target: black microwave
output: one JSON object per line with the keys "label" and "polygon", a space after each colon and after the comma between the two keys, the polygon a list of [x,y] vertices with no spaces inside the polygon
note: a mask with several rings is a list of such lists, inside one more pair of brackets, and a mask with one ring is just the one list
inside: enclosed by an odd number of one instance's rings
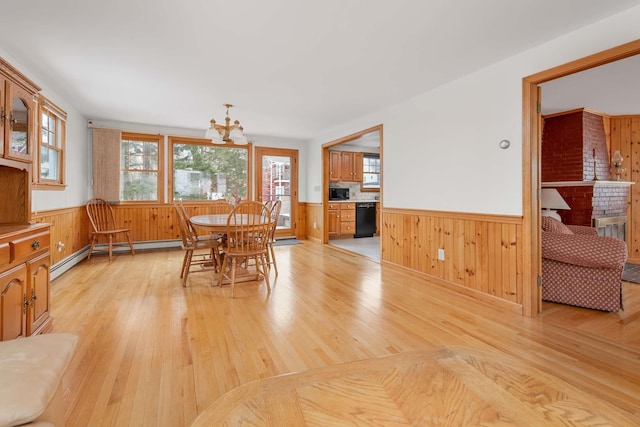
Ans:
{"label": "black microwave", "polygon": [[347,188],[329,188],[329,200],[333,201],[340,200],[349,200],[349,189]]}

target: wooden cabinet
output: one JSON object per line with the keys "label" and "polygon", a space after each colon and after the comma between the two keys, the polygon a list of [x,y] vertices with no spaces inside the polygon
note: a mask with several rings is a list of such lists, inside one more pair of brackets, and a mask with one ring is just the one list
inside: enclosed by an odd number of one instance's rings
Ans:
{"label": "wooden cabinet", "polygon": [[52,326],[52,320],[50,316],[50,236],[48,224],[4,226],[0,227],[0,340],[14,339],[20,336],[27,336],[50,330]]}
{"label": "wooden cabinet", "polygon": [[362,183],[363,177],[363,153],[359,152],[357,152],[353,154],[353,165],[354,177],[353,181],[356,182]]}
{"label": "wooden cabinet", "polygon": [[1,122],[0,133],[0,153],[2,158],[31,163],[33,150],[37,149],[37,115],[35,97],[40,88],[5,61],[0,58],[0,118]]}
{"label": "wooden cabinet", "polygon": [[341,180],[341,166],[340,153],[342,152],[336,151],[329,151],[329,182],[337,182]]}
{"label": "wooden cabinet", "polygon": [[355,203],[347,202],[349,203],[340,203],[340,235],[348,236],[352,237],[356,230],[355,215]]}
{"label": "wooden cabinet", "polygon": [[363,154],[359,152],[335,151],[329,151],[329,163],[330,167],[329,174],[329,182],[362,182],[362,164]]}
{"label": "wooden cabinet", "polygon": [[327,226],[328,232],[329,237],[335,237],[339,235],[339,203],[329,203],[328,208],[328,222]]}
{"label": "wooden cabinet", "polygon": [[45,253],[30,260],[27,265],[28,278],[27,279],[27,291],[26,296],[28,303],[26,317],[27,324],[26,329],[27,335],[33,335],[50,320],[50,253],[48,249]]}
{"label": "wooden cabinet", "polygon": [[27,275],[26,265],[22,264],[10,269],[0,272],[0,341],[8,340],[17,338],[21,336],[26,336],[26,309],[24,303]]}
{"label": "wooden cabinet", "polygon": [[329,238],[352,237],[355,233],[355,203],[351,202],[329,202],[328,207],[328,232]]}

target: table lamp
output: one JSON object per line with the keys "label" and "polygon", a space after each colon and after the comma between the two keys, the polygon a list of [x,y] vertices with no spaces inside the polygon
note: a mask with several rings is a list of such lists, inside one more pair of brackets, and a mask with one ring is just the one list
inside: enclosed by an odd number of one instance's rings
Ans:
{"label": "table lamp", "polygon": [[571,209],[566,202],[555,188],[543,188],[541,191],[541,199],[542,215],[551,217],[561,221],[561,217],[556,210],[559,209],[565,209],[569,210]]}

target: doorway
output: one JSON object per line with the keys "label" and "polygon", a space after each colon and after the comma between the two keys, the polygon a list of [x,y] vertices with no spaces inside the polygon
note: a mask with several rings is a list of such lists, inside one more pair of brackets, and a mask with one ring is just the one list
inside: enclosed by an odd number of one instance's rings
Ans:
{"label": "doorway", "polygon": [[524,315],[533,316],[540,312],[542,305],[540,288],[536,285],[541,275],[541,249],[539,192],[541,187],[540,166],[541,136],[541,124],[540,109],[541,103],[540,84],[632,56],[640,54],[640,40],[637,40],[539,73],[523,78],[523,244],[524,252],[523,256],[526,271],[524,275],[524,299],[523,303]]}
{"label": "doorway", "polygon": [[281,201],[282,205],[276,232],[276,238],[296,238],[298,201],[298,150],[261,147],[256,147],[255,151],[256,161],[256,200],[264,203],[268,201]]}
{"label": "doorway", "polygon": [[[382,204],[382,125],[377,125],[323,145],[323,234],[322,243],[361,255],[380,263],[381,245],[380,208]],[[358,232],[358,212],[366,208],[376,213],[369,215],[361,215],[362,218],[373,217],[375,233]],[[329,188],[347,189],[349,196],[347,200],[331,200]],[[343,173],[346,168],[349,177],[345,178]],[[364,223],[361,231],[368,226]]]}

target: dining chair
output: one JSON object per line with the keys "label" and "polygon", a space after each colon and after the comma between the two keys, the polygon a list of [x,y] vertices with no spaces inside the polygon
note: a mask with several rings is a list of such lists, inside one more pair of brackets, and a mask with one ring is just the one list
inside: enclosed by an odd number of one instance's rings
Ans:
{"label": "dining chair", "polygon": [[[182,242],[182,248],[185,252],[182,264],[180,277],[182,280],[182,286],[185,287],[189,273],[197,271],[215,271],[220,264],[219,257],[219,251],[221,243],[217,236],[199,236],[191,224],[181,201],[175,201],[174,206],[178,219],[180,234]],[[199,266],[201,270],[191,270],[192,266]],[[195,252],[200,250],[206,250],[206,252]]]}
{"label": "dining chair", "polygon": [[230,213],[233,209],[233,205],[228,202],[227,200],[223,199],[217,199],[208,204],[208,209],[209,213],[214,214],[222,214],[226,213],[226,214]]}
{"label": "dining chair", "polygon": [[257,275],[262,273],[269,292],[271,290],[269,280],[267,266],[267,242],[269,237],[270,215],[266,208],[262,203],[254,201],[244,201],[236,205],[228,217],[226,239],[222,249],[223,257],[223,263],[220,269],[218,284],[221,285],[225,279],[229,280],[231,287],[230,297],[233,298],[237,269],[242,265],[248,269],[249,261],[253,260]]}
{"label": "dining chair", "polygon": [[[135,253],[130,235],[130,229],[118,227],[116,224],[112,206],[106,200],[99,198],[93,198],[86,203],[86,210],[93,229],[91,237],[91,241],[87,259],[90,259],[93,252],[107,252],[109,257],[110,262],[112,259],[113,247],[125,246],[128,245],[133,256]],[[100,249],[96,249],[95,245],[103,235],[108,241],[108,247],[106,250]],[[114,242],[114,237],[120,235],[124,235],[127,242]]]}
{"label": "dining chair", "polygon": [[278,221],[282,205],[282,203],[279,199],[278,201],[272,201],[271,205],[270,214],[270,218],[269,237],[267,243],[267,261],[269,270],[273,264],[276,278],[278,276],[278,272],[274,248],[275,239],[275,235],[278,223]]}

